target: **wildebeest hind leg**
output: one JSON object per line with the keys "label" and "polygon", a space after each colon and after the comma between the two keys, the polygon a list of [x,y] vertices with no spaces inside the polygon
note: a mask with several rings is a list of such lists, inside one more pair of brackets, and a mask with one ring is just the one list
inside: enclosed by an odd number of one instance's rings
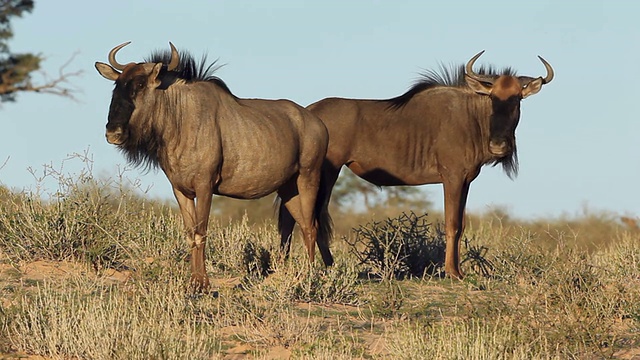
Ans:
{"label": "wildebeest hind leg", "polygon": [[318,180],[314,181],[300,174],[295,181],[288,182],[284,187],[279,190],[279,194],[282,199],[282,203],[296,222],[298,223],[301,229],[308,254],[310,262],[313,263],[315,256],[315,242],[317,234],[317,222],[314,217],[314,209],[317,192]]}
{"label": "wildebeest hind leg", "polygon": [[316,201],[320,184],[320,169],[308,171],[301,170],[296,183],[299,195],[299,205],[301,214],[301,218],[299,222],[304,236],[304,239],[311,262],[313,262],[315,251],[318,232],[318,220],[315,213]]}

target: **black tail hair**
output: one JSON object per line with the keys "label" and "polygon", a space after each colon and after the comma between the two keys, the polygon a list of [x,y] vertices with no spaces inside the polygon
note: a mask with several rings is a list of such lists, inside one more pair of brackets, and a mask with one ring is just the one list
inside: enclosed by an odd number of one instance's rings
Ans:
{"label": "black tail hair", "polygon": [[[316,242],[324,263],[327,267],[333,265],[334,261],[330,251],[330,244],[333,234],[333,222],[328,210],[328,204],[331,191],[326,185],[327,184],[325,172],[322,170],[320,181],[319,188],[314,208],[314,218],[318,225]],[[282,199],[277,195],[274,201],[274,206],[278,219],[278,231],[282,235],[285,219],[290,221],[291,215],[282,202]],[[291,238],[288,239],[289,243]],[[280,244],[283,246],[286,244]],[[289,244],[285,245],[289,247]]]}
{"label": "black tail hair", "polygon": [[331,189],[327,187],[327,182],[325,173],[323,170],[321,174],[320,184],[315,206],[314,212],[318,225],[318,230],[316,242],[320,251],[324,263],[327,267],[333,265],[334,261],[330,251],[330,245],[333,235],[333,222],[328,210],[329,200],[331,193]]}

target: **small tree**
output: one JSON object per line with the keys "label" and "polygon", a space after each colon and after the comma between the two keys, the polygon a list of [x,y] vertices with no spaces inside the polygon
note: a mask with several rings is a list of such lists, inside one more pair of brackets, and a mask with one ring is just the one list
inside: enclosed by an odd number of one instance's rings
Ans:
{"label": "small tree", "polygon": [[361,197],[364,203],[364,211],[368,213],[379,207],[393,208],[402,210],[413,209],[420,212],[430,210],[433,205],[426,195],[422,192],[420,188],[415,186],[391,186],[379,187],[368,182],[360,178],[348,170],[343,170],[332,191],[331,200],[341,210],[347,212],[354,210],[352,206],[353,202]]}
{"label": "small tree", "polygon": [[82,71],[66,72],[65,68],[71,61],[73,57],[61,67],[57,77],[51,78],[43,73],[44,79],[42,83],[34,83],[32,77],[33,73],[39,70],[44,57],[40,54],[26,53],[19,54],[10,52],[8,41],[13,37],[13,33],[10,22],[12,18],[19,17],[32,11],[34,6],[33,0],[0,0],[0,102],[15,101],[17,93],[26,91],[48,93],[73,98],[73,89],[65,85],[70,77],[78,76]]}
{"label": "small tree", "polygon": [[342,171],[332,191],[331,199],[334,204],[341,208],[349,207],[353,201],[357,199],[358,195],[362,197],[367,212],[377,201],[380,194],[380,188],[358,177],[345,167]]}

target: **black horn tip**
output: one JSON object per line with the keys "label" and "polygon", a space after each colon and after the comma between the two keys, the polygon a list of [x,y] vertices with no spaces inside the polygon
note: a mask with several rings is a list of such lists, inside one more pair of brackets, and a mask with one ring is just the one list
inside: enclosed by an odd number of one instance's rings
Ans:
{"label": "black horn tip", "polygon": [[112,51],[114,50],[117,51],[130,44],[131,44],[131,41],[127,41],[125,42],[124,42],[120,44],[115,47],[114,48]]}
{"label": "black horn tip", "polygon": [[479,52],[475,55],[474,55],[470,61],[471,62],[477,60],[480,56],[484,54],[486,50],[483,50]]}
{"label": "black horn tip", "polygon": [[542,63],[546,65],[549,63],[542,57],[543,56],[538,55],[537,56]]}
{"label": "black horn tip", "polygon": [[485,50],[483,50],[481,51],[475,55],[469,60],[467,64],[469,65],[473,65],[478,58],[482,55],[484,54]]}

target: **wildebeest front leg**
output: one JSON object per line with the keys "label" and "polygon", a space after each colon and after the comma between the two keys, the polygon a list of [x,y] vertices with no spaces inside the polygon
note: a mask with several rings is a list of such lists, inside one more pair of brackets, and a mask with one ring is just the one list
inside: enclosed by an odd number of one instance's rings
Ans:
{"label": "wildebeest front leg", "polygon": [[445,230],[446,242],[445,265],[445,273],[452,278],[462,279],[464,275],[461,270],[460,265],[460,240],[462,236],[464,228],[464,216],[467,197],[469,189],[469,182],[463,177],[454,177],[445,180],[443,184],[445,201]]}
{"label": "wildebeest front leg", "polygon": [[205,260],[206,239],[208,223],[211,208],[212,196],[212,192],[208,187],[196,192],[196,221],[195,240],[192,249],[192,275],[191,280],[196,290],[205,291],[209,290],[209,280],[206,273]]}
{"label": "wildebeest front leg", "polygon": [[[208,197],[209,201],[203,201],[208,203],[206,214],[203,214],[201,208],[206,205],[198,198],[197,208],[195,200],[184,195],[181,191],[174,189],[174,194],[179,205],[183,219],[187,237],[187,243],[191,250],[191,284],[196,291],[206,291],[209,286],[209,280],[206,274],[205,265],[205,257],[206,229],[208,221],[209,210],[211,202],[211,196]],[[202,216],[206,216],[204,222],[204,226],[202,223]]]}

